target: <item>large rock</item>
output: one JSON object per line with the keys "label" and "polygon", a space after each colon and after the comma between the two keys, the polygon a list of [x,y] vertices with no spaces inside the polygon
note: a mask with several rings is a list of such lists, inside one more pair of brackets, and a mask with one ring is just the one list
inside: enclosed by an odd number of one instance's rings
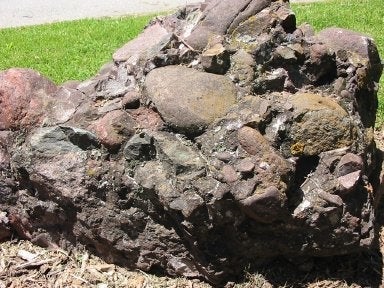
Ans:
{"label": "large rock", "polygon": [[109,261],[134,269],[177,276],[201,277],[221,288],[227,280],[240,276],[255,263],[278,256],[294,258],[318,256],[322,257],[367,251],[376,247],[378,233],[375,220],[383,185],[382,156],[376,148],[373,131],[377,102],[377,84],[382,68],[373,40],[354,32],[337,29],[324,30],[315,37],[309,24],[296,28],[294,15],[285,1],[253,0],[231,1],[210,0],[198,5],[187,6],[175,14],[155,19],[140,36],[115,53],[113,61],[104,66],[96,76],[81,83],[70,82],[59,88],[33,70],[13,69],[0,73],[0,241],[15,236],[46,247],[86,248]]}
{"label": "large rock", "polygon": [[145,87],[149,98],[151,99],[166,123],[178,131],[190,134],[201,132],[215,119],[224,115],[227,111],[236,101],[236,89],[232,82],[226,77],[213,74],[204,73],[191,69],[179,66],[169,66],[151,71],[146,78]]}
{"label": "large rock", "polygon": [[317,37],[336,53],[344,51],[350,53],[351,61],[362,62],[362,64],[366,65],[369,70],[371,70],[371,76],[375,81],[379,81],[381,74],[382,69],[382,65],[377,48],[372,38],[364,34],[349,30],[340,28],[328,28],[321,31],[317,34]]}
{"label": "large rock", "polygon": [[203,12],[202,19],[194,28],[190,36],[186,38],[187,43],[191,45],[193,48],[201,51],[205,48],[211,38],[216,35],[224,35],[230,27],[235,27],[244,20],[257,13],[270,4],[271,0],[242,0],[236,1],[224,0],[210,0]]}
{"label": "large rock", "polygon": [[315,94],[304,94],[298,93],[290,97],[289,101],[292,103],[294,114],[294,121],[290,130],[289,138],[291,139],[290,147],[290,151],[293,156],[300,156],[305,155],[307,156],[318,155],[322,152],[328,151],[350,146],[355,138],[356,129],[348,114],[338,103],[331,99]]}
{"label": "large rock", "polygon": [[0,73],[0,101],[1,105],[0,110],[0,130],[28,128],[34,125],[42,123],[47,104],[48,104],[52,95],[57,89],[56,85],[48,79],[42,76],[38,73],[32,70],[20,69],[14,68]]}
{"label": "large rock", "polygon": [[[336,53],[338,62],[339,74],[344,73],[348,69],[357,69],[352,77],[347,77],[348,81],[345,86],[347,92],[356,95],[357,108],[363,120],[363,124],[367,127],[373,127],[376,119],[377,100],[372,92],[378,89],[374,83],[379,81],[383,67],[377,48],[372,39],[366,35],[345,29],[337,28],[328,28],[319,32],[316,36],[319,40],[325,43],[330,49]],[[349,96],[346,92],[343,94]]]}

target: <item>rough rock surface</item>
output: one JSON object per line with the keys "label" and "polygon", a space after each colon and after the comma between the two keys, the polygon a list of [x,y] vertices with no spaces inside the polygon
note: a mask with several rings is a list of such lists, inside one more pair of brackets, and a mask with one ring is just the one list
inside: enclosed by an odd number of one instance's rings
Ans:
{"label": "rough rock surface", "polygon": [[211,0],[201,4],[186,7],[173,15],[155,19],[140,36],[115,53],[114,61],[105,65],[95,77],[81,83],[72,83],[59,87],[32,70],[12,69],[0,73],[0,241],[15,235],[46,247],[58,245],[63,247],[84,246],[111,262],[152,272],[203,278],[217,285],[241,274],[250,265],[275,256],[301,257],[345,254],[371,249],[376,244],[375,215],[378,201],[382,160],[373,139],[373,126],[375,121],[377,82],[383,68],[373,40],[359,33],[335,28],[325,30],[315,35],[309,25],[298,27],[288,2],[259,0]]}
{"label": "rough rock surface", "polygon": [[173,66],[162,67],[151,71],[147,76],[145,82],[145,87],[148,97],[153,103],[165,121],[177,131],[187,133],[197,133],[204,130],[216,119],[224,115],[227,111],[236,101],[236,89],[231,80],[224,76],[201,72],[194,69],[177,66]]}

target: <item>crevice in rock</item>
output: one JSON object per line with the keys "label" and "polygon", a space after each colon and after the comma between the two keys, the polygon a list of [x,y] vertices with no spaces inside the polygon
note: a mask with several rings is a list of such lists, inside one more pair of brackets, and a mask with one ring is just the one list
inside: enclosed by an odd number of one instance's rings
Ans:
{"label": "crevice in rock", "polygon": [[320,159],[318,155],[313,155],[315,156],[303,156],[298,158],[296,162],[296,170],[294,182],[295,183],[294,187],[300,187],[304,182],[306,179],[308,177],[314,172],[319,164]]}

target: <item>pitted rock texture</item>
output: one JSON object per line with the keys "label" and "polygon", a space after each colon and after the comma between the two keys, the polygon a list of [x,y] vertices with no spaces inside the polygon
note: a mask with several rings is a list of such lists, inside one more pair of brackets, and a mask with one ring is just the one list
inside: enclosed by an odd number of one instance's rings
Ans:
{"label": "pitted rock texture", "polygon": [[382,154],[376,149],[373,133],[377,103],[377,82],[383,69],[373,40],[359,33],[337,28],[327,29],[316,34],[308,24],[298,27],[288,2],[259,0],[212,0],[186,7],[172,15],[154,19],[139,37],[114,53],[113,61],[105,65],[95,77],[80,83],[72,82],[59,87],[33,70],[11,69],[0,73],[0,240],[16,236],[47,247],[85,247],[109,261],[135,269],[178,276],[201,277],[218,286],[229,279],[241,275],[247,266],[275,256],[302,257],[355,253],[373,248],[377,242],[375,222],[376,209],[380,196]]}

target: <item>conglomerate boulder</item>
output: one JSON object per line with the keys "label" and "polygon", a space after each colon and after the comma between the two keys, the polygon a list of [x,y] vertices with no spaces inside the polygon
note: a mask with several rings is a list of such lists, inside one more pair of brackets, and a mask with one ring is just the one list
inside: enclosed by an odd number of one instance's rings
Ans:
{"label": "conglomerate boulder", "polygon": [[382,66],[375,44],[367,35],[333,27],[315,34],[308,23],[296,28],[295,16],[286,1],[248,0],[211,0],[200,4],[185,7],[172,15],[154,19],[142,34],[117,51],[112,62],[105,65],[95,77],[81,83],[71,82],[58,87],[35,71],[17,68],[0,72],[0,241],[15,235],[43,246],[69,248],[82,245],[108,261],[132,268],[189,277],[201,277],[217,285],[239,274],[250,265],[275,256],[301,257],[346,254],[371,249],[376,243],[375,217],[380,192],[381,155],[375,145],[373,134],[377,104],[376,94]]}

